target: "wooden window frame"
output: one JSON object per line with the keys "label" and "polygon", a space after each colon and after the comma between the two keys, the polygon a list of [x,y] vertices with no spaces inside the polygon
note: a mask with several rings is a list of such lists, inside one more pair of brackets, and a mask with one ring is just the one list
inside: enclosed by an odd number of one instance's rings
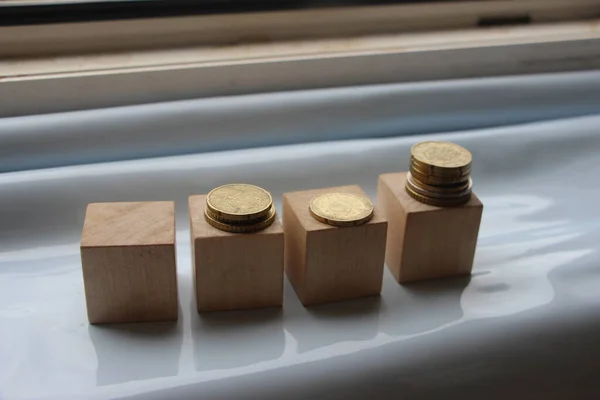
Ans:
{"label": "wooden window frame", "polygon": [[600,67],[600,0],[476,0],[442,3],[404,4],[213,15],[0,27],[0,116],[9,116],[215,96],[341,86],[595,69]]}

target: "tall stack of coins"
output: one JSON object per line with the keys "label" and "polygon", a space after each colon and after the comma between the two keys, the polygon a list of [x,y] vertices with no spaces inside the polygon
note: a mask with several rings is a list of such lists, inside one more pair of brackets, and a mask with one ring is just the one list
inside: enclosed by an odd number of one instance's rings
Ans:
{"label": "tall stack of coins", "polygon": [[276,211],[270,193],[259,187],[246,184],[228,184],[214,189],[207,195],[206,206],[204,215],[207,222],[212,226],[220,230],[235,233],[246,233],[258,231],[266,228],[272,224],[276,218]]}
{"label": "tall stack of coins", "polygon": [[410,196],[422,203],[441,207],[458,206],[468,202],[471,196],[472,183],[471,176],[472,156],[470,152],[461,146],[448,142],[429,141],[416,144],[412,147],[411,152],[410,172],[407,173],[406,190]]}

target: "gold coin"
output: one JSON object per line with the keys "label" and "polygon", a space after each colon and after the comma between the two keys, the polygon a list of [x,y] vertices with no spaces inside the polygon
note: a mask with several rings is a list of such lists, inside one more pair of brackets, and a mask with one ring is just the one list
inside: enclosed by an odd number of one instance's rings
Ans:
{"label": "gold coin", "polygon": [[206,207],[205,212],[211,219],[215,220],[224,224],[239,225],[253,225],[260,222],[265,219],[268,215],[260,216],[256,218],[248,219],[231,219],[224,215],[223,214],[219,215],[215,213],[208,207]]}
{"label": "gold coin", "polygon": [[426,167],[436,170],[457,170],[461,171],[465,170],[469,170],[472,162],[472,156],[470,152],[464,148],[456,144],[448,142],[429,141],[418,143],[411,148],[411,156],[414,160],[421,168]]}
{"label": "gold coin", "polygon": [[410,168],[410,172],[414,179],[429,185],[442,186],[453,186],[459,184],[464,184],[468,182],[469,178],[469,174],[463,176],[449,177],[439,177],[430,175],[418,169],[411,165]]}
{"label": "gold coin", "polygon": [[228,184],[213,189],[207,196],[206,205],[212,215],[224,220],[233,221],[241,221],[246,220],[259,219],[269,214],[273,202],[270,193],[263,189],[254,185],[242,184]]}
{"label": "gold coin", "polygon": [[406,178],[407,179],[406,184],[413,191],[420,195],[427,197],[441,199],[451,199],[462,198],[470,194],[472,187],[472,182],[469,177],[469,180],[466,186],[456,188],[451,190],[445,189],[447,190],[442,191],[437,188],[419,183],[418,181],[414,181],[409,171]]}
{"label": "gold coin", "polygon": [[440,185],[433,185],[425,183],[417,179],[413,176],[411,172],[407,172],[406,179],[412,183],[415,186],[427,191],[432,192],[445,194],[452,193],[459,193],[470,189],[472,185],[472,181],[470,177],[467,177],[467,181],[450,184]]}
{"label": "gold coin", "polygon": [[276,217],[276,210],[274,206],[271,206],[265,219],[264,219],[259,222],[252,225],[242,224],[235,225],[233,224],[224,223],[212,217],[205,211],[205,219],[207,223],[216,228],[223,231],[234,233],[249,233],[258,231],[264,229],[268,227],[275,221]]}
{"label": "gold coin", "polygon": [[414,199],[422,203],[434,206],[443,207],[447,207],[463,205],[469,201],[471,197],[471,192],[464,196],[459,198],[441,199],[433,198],[421,195],[415,192],[407,185],[404,186],[408,194]]}
{"label": "gold coin", "polygon": [[319,221],[330,225],[342,227],[345,226],[357,226],[365,223],[372,218],[374,209],[372,204],[368,198],[354,194],[348,193],[327,193],[315,197],[310,201],[309,208],[311,215]]}
{"label": "gold coin", "polygon": [[441,178],[457,178],[466,176],[470,175],[471,171],[471,165],[463,168],[452,168],[454,169],[436,167],[421,163],[411,157],[410,166],[424,174]]}

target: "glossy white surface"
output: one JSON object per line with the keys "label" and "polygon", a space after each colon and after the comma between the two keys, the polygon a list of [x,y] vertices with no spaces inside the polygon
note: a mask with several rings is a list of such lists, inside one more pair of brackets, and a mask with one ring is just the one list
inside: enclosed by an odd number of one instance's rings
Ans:
{"label": "glossy white surface", "polygon": [[[277,200],[286,191],[358,183],[374,198],[378,173],[407,169],[410,146],[425,136],[318,143],[8,173],[0,176],[0,399],[110,399],[254,398],[258,399],[359,398],[372,397],[402,399],[596,398],[600,390],[598,375],[600,364],[600,266],[597,258],[600,245],[599,183],[600,116],[486,130],[430,135],[426,138],[452,140],[469,148],[474,155],[474,187],[485,206],[473,277],[399,286],[386,271],[382,296],[304,309],[286,281],[284,310],[259,310],[198,316],[193,307],[189,242],[186,209],[187,196],[229,181],[246,181],[270,189]],[[177,247],[181,318],[177,324],[142,324],[90,327],[86,318],[78,244],[86,202],[160,199],[177,201]]]}
{"label": "glossy white surface", "polygon": [[388,137],[469,130],[600,114],[600,70],[587,72],[544,74],[535,75],[348,87],[190,100],[21,117],[0,118],[0,172],[88,163],[227,150],[244,148],[371,137]]}

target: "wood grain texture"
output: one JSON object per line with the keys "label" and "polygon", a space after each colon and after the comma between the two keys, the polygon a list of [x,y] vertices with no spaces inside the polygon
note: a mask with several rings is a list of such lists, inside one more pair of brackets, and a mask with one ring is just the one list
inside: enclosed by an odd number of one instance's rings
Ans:
{"label": "wood grain texture", "polygon": [[194,288],[199,312],[281,306],[283,302],[283,269],[284,235],[278,217],[273,224],[264,230],[252,233],[237,234],[218,230],[207,223],[203,215],[206,202],[206,195],[195,195],[189,197],[190,228],[194,277]]}
{"label": "wood grain texture", "polygon": [[404,189],[406,172],[384,174],[380,175],[378,183],[377,203],[388,219],[388,230],[386,252],[386,264],[399,283],[454,276],[467,275],[471,273],[483,209],[483,205],[474,193],[469,202],[460,207],[435,207],[418,202],[408,195]]}
{"label": "wood grain texture", "polygon": [[364,225],[352,227],[335,227],[317,221],[309,214],[309,201],[317,195],[329,192],[345,192],[367,196],[358,185],[337,187],[287,193],[283,194],[283,223],[285,234],[285,268],[287,276],[304,306],[315,304],[331,302],[374,295],[378,295],[381,291],[387,229],[387,222],[383,214],[376,207],[372,219]]}
{"label": "wood grain texture", "polygon": [[178,319],[178,307],[176,265],[174,202],[131,202],[129,203],[96,203],[88,205],[82,234],[81,247],[82,266],[89,323],[103,323],[165,321]]}

